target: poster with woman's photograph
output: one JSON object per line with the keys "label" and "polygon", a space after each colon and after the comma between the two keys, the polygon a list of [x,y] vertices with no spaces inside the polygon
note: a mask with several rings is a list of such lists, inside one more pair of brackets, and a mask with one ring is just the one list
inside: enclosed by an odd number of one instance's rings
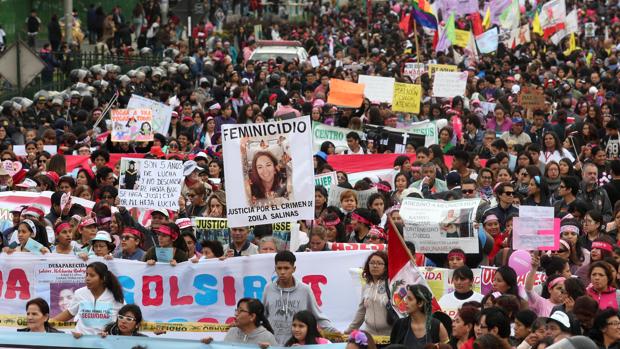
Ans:
{"label": "poster with woman's photograph", "polygon": [[222,125],[222,142],[225,154],[224,161],[225,172],[227,211],[229,226],[234,227],[292,221],[303,219],[312,219],[314,215],[314,184],[312,150],[312,130],[309,117],[305,116],[288,120],[255,124]]}
{"label": "poster with woman's photograph", "polygon": [[287,137],[283,135],[273,136],[242,140],[241,145],[241,153],[244,160],[243,166],[247,169],[244,176],[245,190],[248,206],[261,206],[293,200],[292,185],[292,159],[290,153],[290,146]]}
{"label": "poster with woman's photograph", "polygon": [[153,117],[151,109],[116,109],[111,111],[112,130],[111,139],[115,142],[129,142],[133,141],[142,142],[152,141],[154,136],[153,127]]}
{"label": "poster with woman's photograph", "polygon": [[84,286],[84,284],[70,283],[50,283],[50,317],[53,317],[61,313],[65,310],[67,310],[73,301],[75,291],[80,288]]}

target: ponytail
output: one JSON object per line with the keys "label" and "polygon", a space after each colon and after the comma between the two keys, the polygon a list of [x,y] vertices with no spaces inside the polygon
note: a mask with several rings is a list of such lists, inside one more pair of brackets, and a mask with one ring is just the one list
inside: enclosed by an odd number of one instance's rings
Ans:
{"label": "ponytail", "polygon": [[124,303],[124,297],[123,293],[122,288],[117,278],[108,268],[105,263],[99,262],[93,262],[87,266],[87,270],[89,268],[93,269],[103,281],[104,287],[112,293],[115,300],[120,303]]}

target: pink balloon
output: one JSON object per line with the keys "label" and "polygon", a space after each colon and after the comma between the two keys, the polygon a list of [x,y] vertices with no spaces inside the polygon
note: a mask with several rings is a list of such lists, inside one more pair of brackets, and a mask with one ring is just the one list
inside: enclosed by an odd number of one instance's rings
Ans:
{"label": "pink balloon", "polygon": [[520,13],[523,14],[527,11],[526,10],[525,6],[522,5],[518,8],[520,9]]}
{"label": "pink balloon", "polygon": [[515,270],[517,276],[525,275],[530,270],[531,264],[531,256],[529,251],[521,250],[517,250],[512,253],[509,258],[508,265]]}
{"label": "pink balloon", "polygon": [[401,8],[400,5],[401,4],[395,4],[392,8],[393,12],[398,13],[396,14],[400,13]]}

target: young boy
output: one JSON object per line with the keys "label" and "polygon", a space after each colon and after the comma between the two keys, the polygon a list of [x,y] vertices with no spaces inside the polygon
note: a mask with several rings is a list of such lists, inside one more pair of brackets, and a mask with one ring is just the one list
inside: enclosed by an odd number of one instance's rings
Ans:
{"label": "young boy", "polygon": [[275,257],[275,267],[277,275],[277,279],[272,283],[266,286],[263,298],[263,302],[265,309],[265,315],[272,326],[277,341],[281,346],[291,337],[292,333],[291,329],[294,314],[302,310],[306,310],[311,311],[316,318],[320,327],[328,331],[338,333],[329,320],[321,313],[310,287],[294,277],[296,257],[291,251],[279,251]]}

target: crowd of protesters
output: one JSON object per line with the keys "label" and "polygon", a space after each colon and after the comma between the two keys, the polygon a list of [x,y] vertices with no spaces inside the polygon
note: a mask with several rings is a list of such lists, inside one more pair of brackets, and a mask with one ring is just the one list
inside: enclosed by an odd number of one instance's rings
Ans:
{"label": "crowd of protesters", "polygon": [[[577,36],[579,47],[571,52],[534,33],[529,43],[510,48],[501,43],[497,51],[474,59],[455,46],[444,52],[435,52],[432,39],[419,26],[417,35],[407,36],[400,28],[403,4],[394,1],[371,3],[372,9],[314,1],[306,7],[312,18],[304,22],[280,21],[263,25],[264,38],[301,41],[310,56],[318,56],[320,65],[277,58],[262,63],[249,58],[258,45],[253,30],[242,25],[231,32],[235,40],[221,38],[208,16],[193,31],[191,46],[181,35],[170,41],[154,36],[152,27],[167,26],[169,37],[177,24],[173,16],[164,26],[152,0],[136,8],[133,15],[139,46],[152,45],[162,56],[161,65],[122,72],[118,65],[98,65],[72,71],[73,86],[64,92],[40,91],[32,100],[20,98],[2,102],[0,116],[0,159],[20,162],[22,169],[13,175],[0,168],[0,191],[52,191],[50,212],[37,205],[18,206],[11,211],[13,225],[2,233],[2,254],[26,253],[29,238],[41,243],[41,253],[74,255],[87,261],[96,257],[157,262],[156,247],[173,247],[171,264],[275,252],[275,280],[266,289],[262,300],[244,298],[236,305],[235,325],[226,335],[225,342],[288,346],[329,343],[323,333],[347,333],[348,348],[376,348],[373,336],[388,336],[392,348],[543,348],[558,342],[575,344],[580,334],[591,338],[600,349],[620,347],[620,234],[620,68],[620,13],[617,1],[567,1],[567,10],[578,8],[580,26],[592,21],[596,26],[594,37]],[[358,309],[348,328],[336,329],[321,312],[308,286],[294,277],[296,257],[290,251],[277,251],[278,245],[265,226],[231,228],[229,245],[196,236],[192,217],[226,218],[226,190],[238,190],[224,180],[221,125],[269,122],[290,113],[311,116],[312,121],[348,129],[346,155],[395,153],[392,146],[359,138],[364,125],[397,126],[430,119],[439,125],[439,143],[428,147],[408,142],[392,165],[397,172],[389,182],[372,176],[350,183],[347,173],[331,166],[329,160],[338,153],[334,144],[326,141],[314,156],[315,174],[337,171],[338,185],[346,189],[337,199],[339,206],[328,206],[329,192],[319,185],[315,189],[315,220],[299,222],[309,239],[297,252],[329,251],[331,242],[385,243],[390,220],[402,231],[404,222],[399,213],[402,200],[411,197],[434,200],[481,199],[475,224],[480,227],[479,254],[468,254],[457,248],[447,254],[426,254],[418,264],[452,269],[454,290],[438,300],[440,304],[459,304],[454,319],[433,310],[433,293],[423,285],[408,285],[405,299],[408,316],[394,321],[386,307],[388,255],[380,250],[371,254],[363,267],[364,285]],[[146,158],[184,160],[185,176],[178,212],[155,208],[146,224],[137,221],[128,208],[118,205],[119,163],[109,162],[113,153],[142,153]],[[78,320],[73,334],[140,335],[141,313],[139,306],[125,305],[122,290],[115,276],[100,262],[89,261],[83,288],[76,291],[73,303],[53,320]],[[330,78],[356,82],[360,74],[395,77],[397,81],[421,84],[423,93],[419,114],[396,113],[386,104],[366,100],[357,108],[342,108],[328,103]],[[524,285],[518,285],[516,270],[507,265],[512,249],[512,223],[521,205],[554,207],[555,216],[561,219],[559,250],[543,254],[532,252],[531,267]],[[124,108],[133,93],[173,106],[169,134],[156,134],[152,142],[112,143],[106,121],[96,122],[115,95],[114,108]],[[417,61],[456,65],[469,73],[465,95],[449,99],[432,97],[432,80],[426,73],[414,81],[403,75],[403,63]],[[40,298],[27,303],[28,332],[58,332],[49,323],[49,305]],[[473,291],[473,268],[496,266],[492,292],[484,295]],[[545,97],[544,109],[522,108],[518,92],[527,86]],[[101,301],[109,303],[108,323],[88,321],[88,308]],[[91,213],[77,203],[60,206],[63,193],[96,202]],[[530,24],[538,14],[537,1],[527,1],[522,9],[521,23]],[[65,155],[86,155],[91,160],[77,168],[68,170]],[[108,41],[114,47],[115,35],[106,36],[105,21],[101,31],[87,27],[91,39]],[[285,298],[299,304],[290,316],[277,311]],[[471,15],[457,18],[456,27],[467,31],[473,26]],[[377,187],[366,202],[358,202],[357,191]],[[546,275],[542,285],[534,286],[537,271]],[[212,12],[230,1],[210,1]],[[115,8],[111,20],[128,24]],[[260,4],[252,0],[242,11],[255,11]],[[18,156],[12,149],[23,144],[26,155]],[[54,156],[44,149],[47,145],[57,147]],[[495,103],[494,110],[483,109],[482,103]]]}

